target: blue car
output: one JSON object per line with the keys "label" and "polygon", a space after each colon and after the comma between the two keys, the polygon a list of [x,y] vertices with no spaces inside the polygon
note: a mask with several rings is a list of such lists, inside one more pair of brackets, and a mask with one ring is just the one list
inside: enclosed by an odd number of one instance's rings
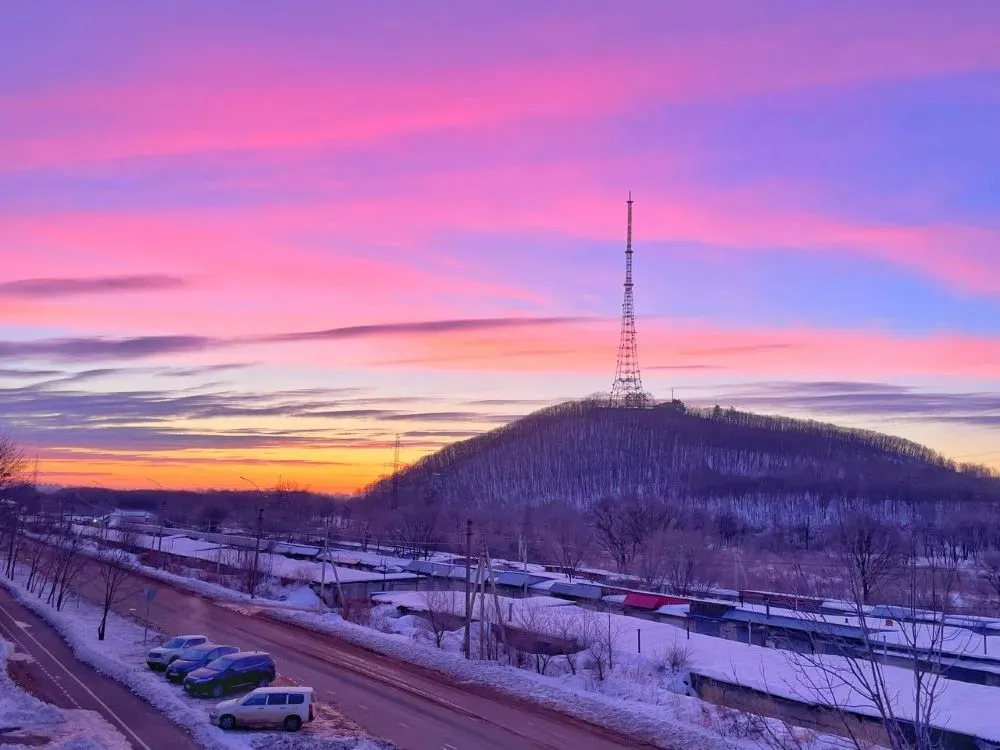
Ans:
{"label": "blue car", "polygon": [[215,660],[225,656],[239,652],[239,648],[232,646],[222,646],[214,644],[204,644],[184,650],[180,655],[166,670],[166,677],[170,682],[181,683],[187,675],[193,671],[205,666]]}
{"label": "blue car", "polygon": [[183,685],[185,691],[191,695],[218,698],[225,694],[242,688],[253,687],[266,687],[275,679],[276,669],[274,661],[270,655],[262,652],[241,652],[221,657],[191,672],[184,678]]}

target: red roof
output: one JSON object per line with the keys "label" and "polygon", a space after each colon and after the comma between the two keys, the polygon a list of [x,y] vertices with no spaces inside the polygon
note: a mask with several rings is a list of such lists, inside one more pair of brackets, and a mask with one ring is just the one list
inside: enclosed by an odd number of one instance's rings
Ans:
{"label": "red roof", "polygon": [[670,604],[687,604],[689,600],[682,598],[666,595],[636,592],[630,592],[625,595],[624,604],[627,607],[631,607],[640,609],[655,610],[662,606]]}

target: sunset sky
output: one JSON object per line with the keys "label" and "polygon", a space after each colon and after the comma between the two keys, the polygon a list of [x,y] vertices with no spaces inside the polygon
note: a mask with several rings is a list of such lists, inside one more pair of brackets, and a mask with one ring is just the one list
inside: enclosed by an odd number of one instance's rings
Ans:
{"label": "sunset sky", "polygon": [[0,4],[0,428],[38,458],[40,482],[128,487],[247,487],[240,474],[265,486],[283,476],[322,491],[352,491],[387,471],[397,433],[407,461],[546,405],[611,388],[618,337],[627,191],[634,195],[635,291],[642,379],[653,395],[826,420],[907,436],[962,460],[1000,465],[1000,7],[998,2],[564,2],[53,2]]}

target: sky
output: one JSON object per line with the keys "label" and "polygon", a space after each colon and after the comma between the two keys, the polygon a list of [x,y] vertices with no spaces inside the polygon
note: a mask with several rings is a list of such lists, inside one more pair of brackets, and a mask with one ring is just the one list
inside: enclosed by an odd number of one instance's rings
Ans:
{"label": "sky", "polygon": [[634,195],[635,302],[643,383],[655,396],[829,421],[904,435],[958,460],[1000,464],[1000,2],[877,2],[560,2],[259,2],[252,0],[75,3],[39,0],[0,5],[0,428],[37,460],[39,482],[117,487],[245,487],[289,480],[323,491],[352,492],[391,470],[397,434],[403,463],[547,405],[611,389],[618,340],[627,193]]}

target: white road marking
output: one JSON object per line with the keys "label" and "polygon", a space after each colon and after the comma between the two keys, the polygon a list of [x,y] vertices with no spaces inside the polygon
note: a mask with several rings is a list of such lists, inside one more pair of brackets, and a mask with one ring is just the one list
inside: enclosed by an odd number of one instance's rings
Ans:
{"label": "white road marking", "polygon": [[[57,687],[71,704],[77,708],[82,708],[72,695],[68,692],[58,679],[51,674],[38,660],[31,659],[38,665],[38,669]],[[12,642],[24,649],[24,644],[18,640],[16,634],[0,622],[0,630],[6,633],[10,636]]]}
{"label": "white road marking", "polygon": [[139,746],[145,750],[152,750],[127,724],[84,683],[74,675],[44,646],[27,630],[28,625],[16,622],[5,609],[0,609],[7,617],[24,629],[24,634],[28,636],[67,676],[75,682],[87,693],[106,711],[108,715],[116,721],[127,734],[131,735]]}
{"label": "white road marking", "polygon": [[17,627],[26,630],[31,627],[30,624],[15,620],[11,618]]}

